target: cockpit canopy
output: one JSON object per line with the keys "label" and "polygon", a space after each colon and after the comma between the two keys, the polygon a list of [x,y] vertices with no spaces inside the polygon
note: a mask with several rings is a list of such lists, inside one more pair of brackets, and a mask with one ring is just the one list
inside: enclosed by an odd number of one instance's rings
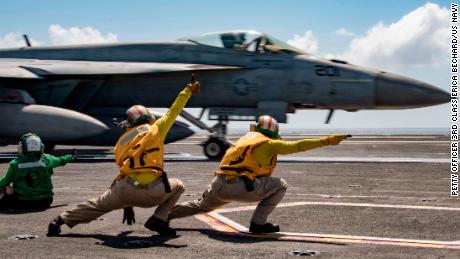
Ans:
{"label": "cockpit canopy", "polygon": [[200,44],[223,48],[234,49],[251,52],[260,53],[276,53],[299,54],[305,54],[304,52],[282,41],[262,33],[254,31],[232,31],[228,32],[224,32],[208,33],[186,39],[195,43]]}

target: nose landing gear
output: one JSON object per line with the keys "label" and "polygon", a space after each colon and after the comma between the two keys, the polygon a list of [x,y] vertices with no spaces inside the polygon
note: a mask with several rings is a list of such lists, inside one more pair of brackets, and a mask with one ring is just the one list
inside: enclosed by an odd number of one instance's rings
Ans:
{"label": "nose landing gear", "polygon": [[205,155],[209,158],[213,160],[217,160],[221,159],[224,155],[226,151],[231,145],[231,143],[227,141],[225,137],[227,133],[227,128],[228,118],[225,116],[220,116],[216,125],[211,128],[214,134],[210,136],[207,140],[202,143],[204,150]]}
{"label": "nose landing gear", "polygon": [[213,160],[217,160],[221,159],[224,155],[226,151],[231,145],[224,137],[212,136],[210,136],[207,140],[202,143],[203,149],[205,154],[208,158]]}
{"label": "nose landing gear", "polygon": [[214,160],[218,160],[223,157],[226,151],[231,145],[231,143],[227,141],[225,137],[227,133],[227,126],[228,118],[225,116],[220,116],[216,125],[212,127],[209,127],[197,118],[184,110],[181,112],[181,116],[188,121],[201,129],[206,130],[212,134],[207,140],[202,143],[204,154],[210,159]]}

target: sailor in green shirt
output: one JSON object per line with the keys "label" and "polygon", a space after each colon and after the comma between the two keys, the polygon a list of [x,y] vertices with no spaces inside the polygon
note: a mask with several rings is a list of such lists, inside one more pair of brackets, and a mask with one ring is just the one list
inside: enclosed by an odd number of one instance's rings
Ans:
{"label": "sailor in green shirt", "polygon": [[72,155],[68,155],[57,157],[43,153],[44,146],[39,136],[33,133],[27,133],[22,136],[18,148],[19,156],[10,162],[9,167],[6,173],[0,180],[0,189],[4,194],[0,201],[0,210],[9,209],[39,209],[49,207],[53,200],[53,185],[51,179],[53,172],[53,168],[62,166],[74,159],[75,151]]}

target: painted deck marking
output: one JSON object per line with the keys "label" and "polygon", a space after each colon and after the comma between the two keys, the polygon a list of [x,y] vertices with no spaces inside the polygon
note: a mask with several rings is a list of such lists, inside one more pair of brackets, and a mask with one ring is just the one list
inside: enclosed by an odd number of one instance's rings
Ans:
{"label": "painted deck marking", "polygon": [[211,213],[197,215],[194,217],[207,224],[214,229],[230,235],[258,238],[299,241],[323,242],[332,243],[343,243],[341,244],[351,243],[384,245],[393,245],[397,246],[429,248],[446,249],[460,249],[460,241],[419,240],[392,238],[376,237],[345,235],[309,233],[303,233],[281,232],[266,234],[253,234],[249,232],[247,228],[215,212],[209,212]]}
{"label": "painted deck marking", "polygon": [[[303,201],[305,202],[299,202],[281,203],[276,206],[279,207],[287,207],[309,205],[337,206],[362,207],[390,208],[403,209],[414,209],[429,210],[452,211],[460,211],[460,207],[451,207],[429,206],[408,205],[394,204],[386,204],[364,203],[357,203],[335,202],[309,202]],[[216,212],[223,213],[228,212],[232,212],[254,210],[257,206],[243,206],[241,207],[224,208],[216,210]]]}
{"label": "painted deck marking", "polygon": [[[351,243],[401,246],[410,247],[436,248],[439,249],[460,249],[460,240],[455,241],[424,240],[380,237],[345,235],[312,233],[281,232],[266,234],[253,234],[245,227],[237,223],[218,213],[254,210],[256,206],[245,206],[241,207],[219,209],[213,212],[194,216],[201,221],[207,224],[214,229],[230,235],[241,236],[256,238],[263,238],[283,240],[319,242],[328,243],[338,243],[342,244]],[[291,202],[289,203],[281,203],[276,207],[284,207],[308,205],[343,206],[368,207],[393,208],[404,209],[442,210],[449,211],[460,211],[460,208],[450,207],[422,206],[382,204],[360,203],[345,203],[323,202]]]}

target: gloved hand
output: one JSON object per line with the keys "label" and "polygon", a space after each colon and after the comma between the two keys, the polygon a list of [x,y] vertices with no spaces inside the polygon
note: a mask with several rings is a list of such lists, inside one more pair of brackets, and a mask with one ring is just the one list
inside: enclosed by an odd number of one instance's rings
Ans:
{"label": "gloved hand", "polygon": [[193,94],[194,93],[198,93],[200,90],[200,84],[197,80],[196,82],[195,76],[196,75],[192,74],[191,81],[188,85],[187,83],[187,87],[189,87]]}
{"label": "gloved hand", "polygon": [[15,192],[14,191],[12,184],[8,185],[5,187],[5,192],[7,195],[11,195]]}
{"label": "gloved hand", "polygon": [[342,140],[347,138],[347,135],[331,135],[324,138],[323,139],[326,143],[326,145],[335,145],[339,144]]}
{"label": "gloved hand", "polygon": [[0,195],[6,194],[7,195],[12,195],[14,192],[14,190],[12,186],[11,185],[11,184],[3,188],[0,188]]}
{"label": "gloved hand", "polygon": [[133,225],[131,224],[135,223],[135,213],[133,207],[127,207],[123,209],[125,210],[124,211],[122,223],[123,225],[125,222],[129,225]]}
{"label": "gloved hand", "polygon": [[74,147],[71,152],[72,158],[74,160],[75,160],[78,154],[78,153]]}

